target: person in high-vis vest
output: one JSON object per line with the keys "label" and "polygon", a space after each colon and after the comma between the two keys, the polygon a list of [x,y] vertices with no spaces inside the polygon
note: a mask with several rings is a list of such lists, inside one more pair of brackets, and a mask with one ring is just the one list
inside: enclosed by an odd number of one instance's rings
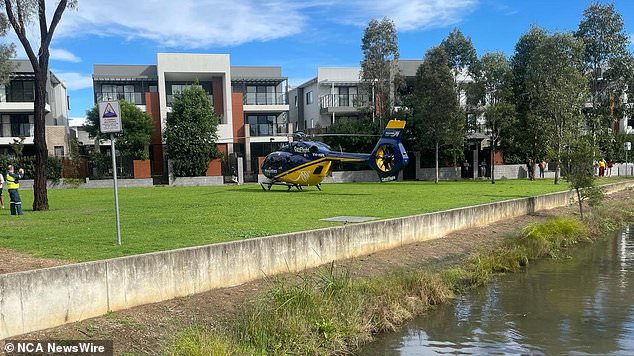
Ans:
{"label": "person in high-vis vest", "polygon": [[13,165],[9,165],[7,171],[6,177],[5,179],[10,199],[10,209],[11,215],[23,215],[21,201],[19,194],[19,180],[23,178],[24,170],[20,168],[17,173],[18,174],[14,173],[14,169]]}

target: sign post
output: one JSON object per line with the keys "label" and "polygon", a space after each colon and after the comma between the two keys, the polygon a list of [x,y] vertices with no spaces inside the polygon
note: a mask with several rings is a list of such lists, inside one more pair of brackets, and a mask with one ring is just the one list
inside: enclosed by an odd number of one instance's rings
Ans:
{"label": "sign post", "polygon": [[118,194],[118,188],[116,164],[115,143],[114,133],[122,132],[121,114],[119,102],[115,101],[99,102],[100,128],[101,133],[110,133],[113,174],[115,209],[115,215],[117,235],[117,245],[121,245],[120,220]]}
{"label": "sign post", "polygon": [[626,142],[625,141],[624,146],[626,157],[626,165],[625,170],[626,168],[625,176],[629,175],[628,174],[628,151],[632,150],[631,149],[631,142]]}

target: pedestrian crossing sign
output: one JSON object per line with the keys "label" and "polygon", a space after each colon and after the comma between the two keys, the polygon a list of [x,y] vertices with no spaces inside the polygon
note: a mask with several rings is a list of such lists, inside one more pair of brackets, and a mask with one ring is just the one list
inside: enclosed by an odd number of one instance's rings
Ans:
{"label": "pedestrian crossing sign", "polygon": [[118,101],[99,102],[100,129],[101,133],[117,133],[122,131],[121,117],[120,112],[120,106]]}

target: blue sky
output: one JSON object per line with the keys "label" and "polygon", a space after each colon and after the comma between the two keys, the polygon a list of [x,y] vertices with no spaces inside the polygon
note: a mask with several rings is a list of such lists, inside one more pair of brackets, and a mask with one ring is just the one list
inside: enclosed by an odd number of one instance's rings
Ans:
{"label": "blue sky", "polygon": [[[70,117],[82,117],[93,104],[91,73],[93,64],[156,64],[156,52],[230,53],[232,65],[280,65],[291,84],[298,84],[316,75],[316,68],[320,66],[358,66],[361,58],[360,41],[364,26],[369,19],[388,16],[397,23],[401,58],[422,58],[426,50],[442,41],[453,27],[457,27],[472,38],[479,55],[491,51],[500,50],[511,56],[516,40],[534,24],[556,31],[576,30],[584,8],[591,2],[584,0],[350,0],[345,1],[323,0],[309,1],[287,0],[151,0],[135,1],[111,0],[107,2],[92,0],[79,0],[79,8],[66,12],[52,45],[51,69],[68,84],[71,101]],[[615,5],[624,18],[627,33],[634,35],[634,0],[616,0]],[[18,45],[18,57],[24,57],[23,52]],[[9,35],[6,40],[13,40],[15,35]]]}

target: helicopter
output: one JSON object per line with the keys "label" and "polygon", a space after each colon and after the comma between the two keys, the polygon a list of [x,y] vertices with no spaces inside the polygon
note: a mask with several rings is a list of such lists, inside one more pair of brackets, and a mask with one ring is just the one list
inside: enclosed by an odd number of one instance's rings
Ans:
{"label": "helicopter", "polygon": [[260,184],[263,190],[270,190],[273,185],[279,185],[286,186],[289,191],[294,187],[298,190],[303,190],[303,186],[314,186],[321,191],[321,182],[326,178],[333,162],[340,162],[366,164],[376,171],[381,182],[396,180],[400,171],[408,162],[408,157],[405,149],[401,142],[406,121],[396,120],[390,120],[371,154],[339,152],[333,150],[325,142],[305,140],[305,135],[298,133],[299,139],[266,156],[261,167],[261,171],[266,178]]}

